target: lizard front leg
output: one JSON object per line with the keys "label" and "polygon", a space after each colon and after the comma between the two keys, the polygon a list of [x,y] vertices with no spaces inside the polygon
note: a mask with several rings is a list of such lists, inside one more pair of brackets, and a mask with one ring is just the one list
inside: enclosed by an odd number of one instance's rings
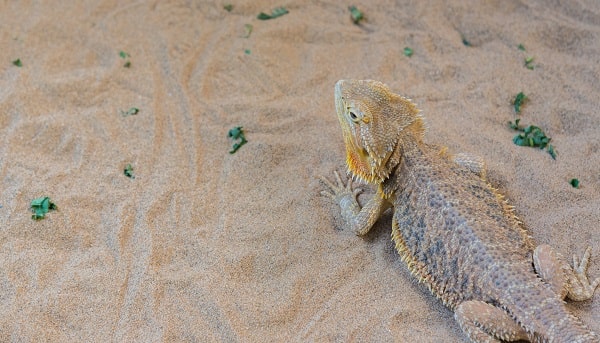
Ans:
{"label": "lizard front leg", "polygon": [[365,206],[361,208],[357,200],[357,195],[362,191],[359,189],[352,189],[352,179],[347,180],[349,181],[345,185],[336,170],[335,173],[335,183],[330,182],[327,178],[321,177],[322,182],[330,189],[321,192],[322,195],[330,198],[339,204],[343,218],[350,230],[357,235],[362,236],[369,232],[373,225],[384,211],[391,207],[391,204],[383,198],[380,194],[376,194],[369,200]]}
{"label": "lizard front leg", "polygon": [[534,251],[533,258],[535,269],[542,279],[550,284],[555,292],[559,295],[561,299],[567,298],[574,301],[582,301],[592,298],[596,288],[600,285],[600,277],[593,281],[589,280],[586,274],[591,252],[591,247],[587,248],[580,261],[574,254],[573,259],[573,267],[569,266],[563,259],[561,255],[548,245],[540,245]]}

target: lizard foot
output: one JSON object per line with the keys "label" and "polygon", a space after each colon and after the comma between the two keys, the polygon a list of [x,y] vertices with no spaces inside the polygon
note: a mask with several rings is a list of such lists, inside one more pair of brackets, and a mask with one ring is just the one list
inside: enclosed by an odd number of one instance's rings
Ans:
{"label": "lizard foot", "polygon": [[362,192],[362,189],[353,189],[351,178],[345,184],[336,170],[335,173],[335,182],[330,181],[324,177],[320,177],[321,181],[328,187],[328,190],[321,191],[321,195],[330,198],[339,204],[342,216],[347,225],[348,229],[357,235],[362,236],[369,232],[373,225],[382,213],[392,205],[387,202],[378,194],[374,196],[368,201],[364,207],[361,207],[357,200],[357,196]]}
{"label": "lizard foot", "polygon": [[551,247],[547,245],[540,245],[534,250],[533,259],[535,269],[539,276],[545,281],[550,284],[555,293],[559,295],[561,299],[567,298],[574,301],[582,301],[592,298],[595,290],[600,284],[600,277],[591,282],[586,274],[591,254],[591,249],[589,246],[580,260],[574,254],[573,259],[573,267],[569,266],[564,260],[562,256]]}
{"label": "lizard foot", "polygon": [[568,295],[568,298],[575,301],[580,301],[587,300],[593,297],[593,295],[596,289],[600,284],[600,277],[591,282],[586,274],[591,254],[591,247],[588,247],[579,261],[576,255],[573,255],[573,271],[572,276],[570,279],[570,287]]}
{"label": "lizard foot", "polygon": [[333,183],[323,176],[319,177],[322,182],[327,186],[329,190],[325,190],[320,192],[321,195],[331,198],[335,202],[341,205],[343,201],[349,201],[345,199],[356,202],[356,197],[363,191],[360,188],[352,189],[352,181],[350,178],[347,183],[348,184],[344,184],[338,172],[334,170],[335,178],[335,183]]}

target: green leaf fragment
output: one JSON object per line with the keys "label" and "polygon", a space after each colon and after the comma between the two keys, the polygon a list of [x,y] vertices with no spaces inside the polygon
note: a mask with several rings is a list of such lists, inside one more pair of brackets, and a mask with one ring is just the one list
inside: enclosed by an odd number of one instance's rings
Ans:
{"label": "green leaf fragment", "polygon": [[556,153],[553,146],[549,143],[551,138],[547,137],[543,131],[539,127],[532,125],[525,127],[521,127],[519,124],[520,119],[516,119],[514,123],[510,122],[509,123],[510,128],[523,133],[518,134],[513,137],[513,144],[520,146],[537,147],[541,149],[546,148],[547,151],[553,159],[556,159]]}
{"label": "green leaf fragment", "polygon": [[[120,50],[119,55],[122,59],[127,59],[130,57],[130,54],[127,53],[123,51],[121,51]],[[131,62],[128,60],[127,60],[125,64],[123,66],[126,68],[130,68],[131,66]]]}
{"label": "green leaf fragment", "polygon": [[463,45],[467,46],[469,47],[473,45],[463,36],[462,37],[462,41]]}
{"label": "green leaf fragment", "polygon": [[249,49],[245,49],[244,52],[246,55],[250,55],[251,54],[251,50]]}
{"label": "green leaf fragment", "polygon": [[363,13],[359,10],[358,10],[356,6],[349,6],[348,10],[349,9],[353,23],[358,25],[364,18],[364,17]]}
{"label": "green leaf fragment", "polygon": [[131,107],[129,110],[125,111],[121,110],[121,112],[122,116],[127,117],[125,116],[135,115],[139,113],[139,109],[135,107]]}
{"label": "green leaf fragment", "polygon": [[521,107],[524,104],[526,100],[528,100],[527,96],[522,92],[518,93],[513,101],[514,108],[516,113],[520,113]]}
{"label": "green leaf fragment", "polygon": [[411,57],[413,54],[413,49],[412,49],[409,47],[405,47],[403,51],[404,55],[408,57]]}
{"label": "green leaf fragment", "polygon": [[46,213],[52,210],[56,210],[57,206],[53,203],[51,201],[49,197],[40,197],[32,200],[31,205],[32,213],[33,211],[32,219],[39,220],[44,218]]}
{"label": "green leaf fragment", "polygon": [[263,12],[260,13],[257,17],[257,19],[262,20],[267,20],[276,18],[286,14],[290,12],[289,11],[283,7],[280,7],[273,9],[270,15]]}
{"label": "green leaf fragment", "polygon": [[520,131],[521,130],[519,126],[520,119],[516,119],[514,123],[509,121],[509,127],[512,129]]}
{"label": "green leaf fragment", "polygon": [[127,164],[124,169],[124,175],[130,178],[134,179],[135,177],[135,175],[133,173],[133,168],[131,164]]}
{"label": "green leaf fragment", "polygon": [[228,131],[228,137],[235,139],[237,139],[241,137],[243,137],[243,127],[239,126],[233,128]]}
{"label": "green leaf fragment", "polygon": [[556,153],[553,146],[554,145],[548,144],[547,148],[547,152],[549,153],[552,158],[552,159],[556,160]]}
{"label": "green leaf fragment", "polygon": [[534,57],[526,57],[525,60],[525,67],[531,70],[535,69],[534,68],[534,65],[532,64],[534,60]]}
{"label": "green leaf fragment", "polygon": [[534,125],[530,125],[521,130],[523,133],[517,135],[513,138],[513,142],[517,145],[522,146],[538,147],[542,148],[546,147],[550,140],[540,128]]}
{"label": "green leaf fragment", "polygon": [[229,130],[228,135],[228,137],[233,138],[231,139],[238,140],[239,138],[239,141],[233,144],[232,148],[233,149],[228,152],[231,154],[235,153],[240,147],[247,143],[247,141],[244,135],[243,128],[244,127],[239,126],[233,128]]}
{"label": "green leaf fragment", "polygon": [[569,183],[570,183],[572,187],[577,188],[579,188],[579,184],[580,184],[579,180],[575,178],[574,178],[572,179],[571,179]]}
{"label": "green leaf fragment", "polygon": [[247,143],[247,140],[244,138],[242,138],[242,140],[240,142],[236,143],[233,144],[232,148],[233,149],[228,152],[231,154],[235,153],[241,146]]}
{"label": "green leaf fragment", "polygon": [[[534,60],[534,57],[532,56],[527,56],[529,57],[525,57],[524,64],[524,66],[528,69],[532,70],[534,69],[534,65],[532,64]],[[524,51],[526,50],[523,44],[519,44],[518,47],[519,50]]]}
{"label": "green leaf fragment", "polygon": [[233,8],[233,5],[231,4],[225,4],[223,7],[226,11],[231,12]]}
{"label": "green leaf fragment", "polygon": [[283,7],[278,7],[273,10],[271,16],[272,18],[276,18],[278,17],[286,14],[290,12],[289,11]]}
{"label": "green leaf fragment", "polygon": [[21,58],[17,59],[13,61],[12,60],[12,64],[18,67],[22,67],[22,63],[20,59]]}
{"label": "green leaf fragment", "polygon": [[267,14],[263,12],[261,12],[257,17],[257,19],[262,20],[267,20],[272,19],[272,16]]}
{"label": "green leaf fragment", "polygon": [[249,38],[251,33],[252,33],[253,27],[251,24],[245,24],[245,32],[246,32],[243,38]]}

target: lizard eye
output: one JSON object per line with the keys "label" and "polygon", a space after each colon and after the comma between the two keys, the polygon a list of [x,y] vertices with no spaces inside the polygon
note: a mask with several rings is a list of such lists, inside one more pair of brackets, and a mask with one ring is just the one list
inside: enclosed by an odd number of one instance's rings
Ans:
{"label": "lizard eye", "polygon": [[350,117],[353,122],[357,122],[359,121],[359,117],[355,112],[351,111],[350,110],[349,115]]}

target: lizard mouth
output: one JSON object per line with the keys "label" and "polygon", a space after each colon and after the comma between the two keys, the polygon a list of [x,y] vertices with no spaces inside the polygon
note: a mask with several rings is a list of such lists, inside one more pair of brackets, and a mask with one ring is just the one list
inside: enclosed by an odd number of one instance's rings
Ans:
{"label": "lizard mouth", "polygon": [[367,151],[365,149],[353,147],[347,147],[347,157],[346,162],[348,167],[348,171],[352,173],[356,177],[362,181],[367,182],[372,182],[372,176],[368,167],[367,161],[369,156]]}
{"label": "lizard mouth", "polygon": [[353,139],[349,139],[346,143],[347,156],[346,161],[348,171],[361,181],[368,183],[382,183],[388,176],[386,165],[390,155],[388,155],[382,158],[374,158],[368,151],[368,149],[363,148],[354,143]]}

